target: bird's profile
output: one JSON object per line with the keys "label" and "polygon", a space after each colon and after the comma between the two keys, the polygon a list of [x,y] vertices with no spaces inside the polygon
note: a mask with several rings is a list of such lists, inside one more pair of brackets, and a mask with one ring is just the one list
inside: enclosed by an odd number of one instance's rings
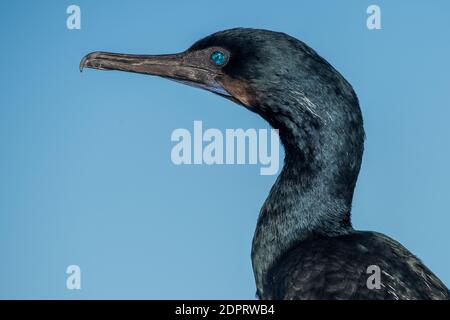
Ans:
{"label": "bird's profile", "polygon": [[[283,33],[257,29],[237,28],[215,33],[197,42],[184,52],[167,55],[139,55],[93,52],[83,58],[79,67],[106,70],[118,70],[159,76],[208,90],[233,101],[258,114],[278,130],[285,149],[284,166],[260,212],[252,246],[252,260],[258,296],[262,299],[446,299],[450,297],[448,289],[423,263],[399,243],[381,233],[353,230],[350,214],[354,190],[361,164],[364,141],[363,121],[357,97],[350,84],[326,61],[304,43]],[[379,288],[367,286],[369,266],[376,266],[380,272],[381,280]]]}

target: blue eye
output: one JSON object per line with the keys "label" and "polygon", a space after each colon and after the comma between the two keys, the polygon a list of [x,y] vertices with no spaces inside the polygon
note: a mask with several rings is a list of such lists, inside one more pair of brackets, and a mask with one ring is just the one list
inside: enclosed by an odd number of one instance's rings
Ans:
{"label": "blue eye", "polygon": [[215,51],[211,54],[211,58],[210,56],[212,62],[217,65],[223,65],[225,61],[225,54],[223,52],[219,51]]}

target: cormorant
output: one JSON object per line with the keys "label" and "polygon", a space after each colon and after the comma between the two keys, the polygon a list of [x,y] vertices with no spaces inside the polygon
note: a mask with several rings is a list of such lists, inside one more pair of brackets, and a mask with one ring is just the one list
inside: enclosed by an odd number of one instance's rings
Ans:
{"label": "cormorant", "polygon": [[[165,55],[140,55],[94,52],[85,56],[80,63],[80,70],[86,67],[103,70],[116,70],[155,75],[205,89],[231,100],[260,115],[273,127],[278,129],[285,151],[284,166],[260,212],[253,240],[251,255],[258,297],[262,299],[446,299],[450,297],[448,289],[421,261],[396,241],[381,233],[353,230],[350,214],[353,195],[362,159],[364,139],[363,121],[357,96],[351,86],[338,71],[306,44],[284,33],[248,28],[236,28],[215,33],[198,41],[184,52]],[[378,269],[380,277],[379,287],[369,285],[369,267]]]}

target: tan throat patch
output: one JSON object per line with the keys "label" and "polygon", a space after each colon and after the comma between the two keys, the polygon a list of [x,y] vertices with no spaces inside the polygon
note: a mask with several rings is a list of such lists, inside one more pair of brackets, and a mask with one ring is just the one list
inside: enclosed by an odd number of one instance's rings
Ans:
{"label": "tan throat patch", "polygon": [[245,82],[241,80],[237,80],[227,76],[223,76],[219,81],[221,85],[232,97],[247,107],[250,108],[255,104],[256,100],[256,96],[254,92]]}

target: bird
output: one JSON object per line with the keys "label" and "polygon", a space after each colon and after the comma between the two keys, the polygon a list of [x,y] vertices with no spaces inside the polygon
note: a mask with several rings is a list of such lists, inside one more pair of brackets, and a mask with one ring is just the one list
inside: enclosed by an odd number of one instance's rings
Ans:
{"label": "bird", "polygon": [[252,243],[251,258],[256,287],[256,297],[263,300],[333,299],[379,299],[383,300],[450,299],[449,289],[420,260],[397,241],[381,233],[354,229],[351,220],[352,200],[363,157],[365,135],[362,114],[357,95],[349,82],[328,62],[305,43],[285,33],[253,28],[235,28],[216,32],[197,41],[186,50],[173,54],[127,54],[98,51],[85,55],[80,62],[80,72],[85,68],[123,71],[157,76],[209,91],[234,102],[259,115],[278,131],[285,153],[284,164],[259,213]]}

